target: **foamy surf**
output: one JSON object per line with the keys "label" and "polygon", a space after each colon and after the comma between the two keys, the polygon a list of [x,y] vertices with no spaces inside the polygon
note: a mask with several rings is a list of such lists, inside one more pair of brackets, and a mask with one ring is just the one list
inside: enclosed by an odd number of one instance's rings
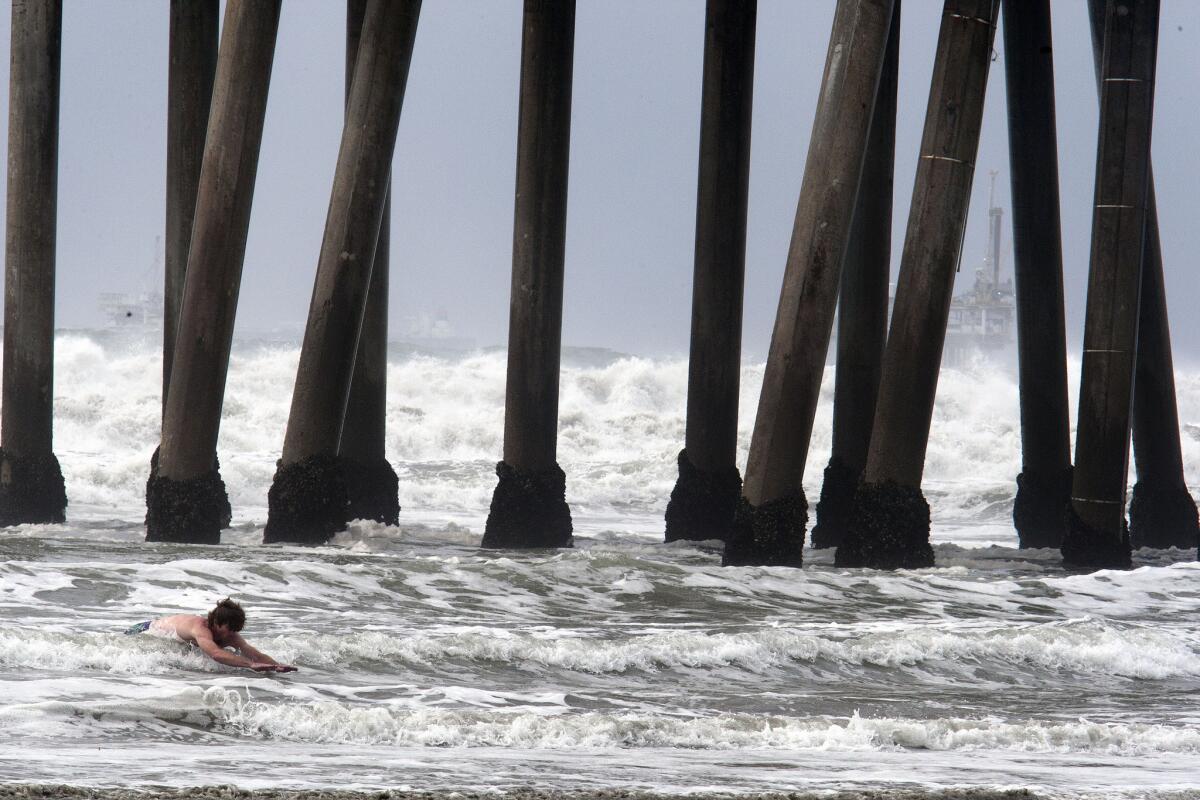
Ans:
{"label": "foamy surf", "polygon": [[[158,428],[159,360],[155,353],[112,354],[80,336],[59,338],[55,442],[71,499],[66,526],[20,526],[0,538],[0,791],[96,792],[97,800],[125,800],[114,786],[133,787],[150,799],[222,779],[264,797],[359,798],[348,791],[407,790],[519,795],[534,784],[550,794],[644,792],[659,796],[769,792],[856,797],[936,797],[968,785],[996,792],[1019,785],[1049,797],[1164,797],[1200,789],[1194,773],[1200,705],[1200,570],[1195,550],[1138,551],[1133,570],[1068,575],[1054,550],[1019,551],[1009,517],[1020,456],[1014,375],[979,363],[942,375],[925,477],[934,519],[935,568],[890,572],[836,569],[831,551],[804,551],[805,568],[721,568],[721,542],[662,544],[662,518],[685,428],[686,361],[598,355],[567,361],[562,376],[560,452],[577,535],[574,549],[549,552],[482,551],[478,548],[502,443],[504,355],[495,351],[458,358],[399,358],[390,363],[387,452],[401,478],[401,526],[358,521],[324,547],[263,546],[266,496],[282,440],[298,349],[292,345],[235,347],[219,447],[236,521],[217,547],[144,543],[142,491]],[[178,641],[120,632],[159,613],[201,613],[227,594],[246,604],[248,640],[301,670],[290,675],[258,675],[221,666]],[[832,375],[824,385],[804,485],[814,502],[829,446]],[[744,462],[762,364],[744,368],[738,457]],[[1200,437],[1184,432],[1188,479],[1200,476]],[[1200,429],[1200,401],[1181,390],[1184,423]],[[1200,377],[1184,372],[1179,386],[1200,385]]]}
{"label": "foamy surf", "polygon": [[877,750],[1004,751],[1037,754],[1110,754],[1115,755],[1194,754],[1200,751],[1200,733],[1191,727],[1082,720],[1053,723],[996,717],[919,719],[862,716],[856,713],[847,718],[736,714],[710,716],[656,715],[618,710],[571,712],[565,695],[546,695],[535,698],[476,696],[476,704],[496,706],[449,709],[415,707],[423,698],[413,697],[366,705],[327,700],[300,702],[287,691],[268,701],[249,699],[256,689],[213,687],[170,695],[130,697],[118,701],[94,703],[55,701],[10,704],[0,712],[0,722],[32,739],[93,737],[97,726],[85,724],[89,718],[110,734],[130,726],[152,729],[180,728],[191,732],[313,744],[456,748],[513,748],[525,750],[596,749],[779,750],[873,751]]}
{"label": "foamy surf", "polygon": [[595,748],[777,749],[872,750],[897,748],[939,750],[1000,750],[1036,753],[1107,753],[1127,755],[1153,753],[1194,753],[1200,751],[1200,731],[1157,725],[1078,722],[1073,723],[1007,722],[998,718],[926,720],[852,717],[844,720],[821,717],[806,719],[752,715],[681,719],[626,713],[586,713],[571,715],[526,712],[411,710],[350,708],[336,703],[273,705],[248,702],[237,692],[214,692],[205,700],[216,716],[214,724],[244,735],[321,743],[384,744],[448,747],[511,747],[527,749]]}
{"label": "foamy surf", "polygon": [[[765,676],[794,664],[822,665],[828,670],[865,666],[898,669],[909,667],[969,666],[974,670],[992,666],[1142,680],[1200,677],[1200,639],[1186,631],[1111,622],[1096,618],[1062,622],[959,628],[943,625],[894,630],[862,631],[860,626],[837,626],[824,630],[790,630],[777,627],[742,634],[683,631],[648,632],[619,639],[583,635],[567,637],[467,626],[448,631],[398,634],[377,631],[336,635],[266,637],[262,644],[310,667],[346,670],[483,661],[497,667],[558,669],[596,674],[638,672],[652,674],[675,671],[728,669]],[[134,640],[113,634],[71,634],[34,630],[0,630],[0,668],[46,671],[98,671],[129,674],[158,674],[182,667],[218,670],[222,668],[188,647],[170,640]]]}

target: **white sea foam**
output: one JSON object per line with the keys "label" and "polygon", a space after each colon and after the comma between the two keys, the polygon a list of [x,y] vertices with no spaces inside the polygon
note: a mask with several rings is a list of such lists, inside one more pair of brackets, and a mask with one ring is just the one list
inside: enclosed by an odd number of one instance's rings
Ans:
{"label": "white sea foam", "polygon": [[1200,753],[1200,731],[1173,726],[1080,721],[1067,723],[954,718],[925,720],[852,716],[848,719],[824,717],[801,718],[758,715],[722,715],[714,717],[672,717],[631,713],[599,713],[560,714],[469,710],[459,711],[395,709],[382,704],[364,708],[334,702],[270,704],[248,700],[237,691],[214,689],[205,693],[205,703],[214,716],[213,724],[253,738],[267,737],[310,742],[411,745],[447,747],[512,747],[534,749],[594,748],[797,749],[872,750],[904,748],[936,750],[1000,750],[1128,754],[1160,752]]}
{"label": "white sea foam", "polygon": [[462,630],[446,635],[399,637],[378,633],[294,639],[293,646],[319,664],[353,663],[357,659],[403,660],[412,663],[437,663],[456,658],[516,665],[536,665],[595,673],[618,673],[630,670],[713,669],[728,667],[759,673],[795,662],[831,662],[835,665],[898,667],[916,665],[1001,663],[1039,669],[1143,679],[1200,676],[1200,651],[1185,635],[1144,628],[1119,628],[1097,620],[1078,623],[1012,626],[1000,629],[966,630],[920,628],[862,635],[834,635],[774,628],[750,633],[725,634],[671,631],[626,638],[616,641],[571,637],[551,638],[484,630]]}
{"label": "white sea foam", "polygon": [[[68,526],[20,526],[0,541],[0,773],[20,781],[196,783],[232,741],[251,754],[237,779],[272,786],[419,783],[440,788],[470,760],[477,789],[534,784],[569,785],[583,768],[589,788],[619,786],[636,768],[646,786],[770,788],[841,787],[849,774],[896,783],[1041,782],[1134,791],[1144,785],[1195,787],[1200,666],[1200,569],[1193,550],[1139,552],[1133,570],[1066,575],[1055,551],[1017,551],[1010,521],[1013,481],[1020,464],[1015,377],[983,362],[941,374],[925,473],[938,567],[894,572],[836,569],[828,552],[805,551],[806,569],[720,566],[720,543],[662,545],[662,519],[684,437],[687,371],[684,359],[567,358],[561,377],[559,456],[577,529],[576,548],[548,553],[478,550],[502,445],[505,358],[497,351],[455,359],[404,357],[390,362],[387,451],[400,476],[401,527],[358,522],[324,548],[261,545],[267,494],[282,440],[298,354],[296,346],[237,346],[232,360],[220,440],[222,467],[237,523],[218,548],[142,542],[143,488],[159,425],[160,358],[152,349],[114,355],[84,337],[59,337],[55,444],[71,501]],[[226,594],[247,604],[249,641],[302,670],[279,676],[228,670],[180,643],[118,632],[155,614],[204,611]],[[1200,373],[1178,373],[1187,478],[1200,476]],[[803,481],[812,502],[829,452],[833,375],[827,372]],[[742,370],[739,460],[744,465],[763,369],[752,363]]]}
{"label": "white sea foam", "polygon": [[[869,666],[888,668],[991,665],[1147,680],[1200,676],[1200,643],[1186,632],[1088,619],[1063,623],[960,627],[928,626],[865,632],[852,628],[791,630],[773,627],[746,633],[709,633],[693,631],[661,631],[618,638],[527,632],[460,626],[450,631],[397,634],[373,631],[334,635],[296,635],[264,638],[261,643],[291,660],[315,668],[345,669],[372,662],[435,666],[457,661],[486,662],[529,670],[532,666],[597,674],[646,671],[735,669],[753,674],[769,673],[794,663],[823,665],[828,669]],[[0,630],[0,670],[81,670],[139,674],[160,673],[180,667],[221,670],[197,652],[153,637]]]}
{"label": "white sea foam", "polygon": [[[558,456],[568,475],[568,498],[578,517],[643,518],[657,527],[676,476],[675,457],[683,443],[687,376],[686,361],[624,357],[596,366],[564,366],[561,379]],[[505,356],[500,351],[459,358],[406,357],[389,364],[387,453],[401,474],[401,502],[415,519],[434,514],[485,517],[502,447]],[[152,350],[114,355],[85,337],[63,335],[57,341],[55,443],[66,478],[73,516],[135,519],[142,513],[144,480],[158,436],[161,356]],[[1007,518],[1020,459],[1016,381],[1010,371],[984,363],[965,370],[946,370],[940,378],[924,476],[936,520]],[[223,475],[239,518],[263,519],[266,494],[282,442],[298,356],[297,347],[261,347],[236,350],[230,366],[219,445]],[[830,445],[832,370],[827,370],[804,477],[807,494],[817,497]],[[743,367],[738,439],[740,464],[745,462],[763,368],[761,363]],[[1182,420],[1200,422],[1200,407],[1187,398],[1187,387],[1200,384],[1200,374],[1179,374]],[[1200,437],[1183,436],[1188,482],[1200,482]]]}

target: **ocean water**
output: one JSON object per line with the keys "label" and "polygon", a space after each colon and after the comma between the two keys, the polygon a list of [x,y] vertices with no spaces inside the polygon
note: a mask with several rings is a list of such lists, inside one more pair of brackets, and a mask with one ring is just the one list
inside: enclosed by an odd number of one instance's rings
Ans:
{"label": "ocean water", "polygon": [[[252,790],[577,791],[628,790],[665,794],[1028,788],[1041,797],[1200,796],[1200,570],[1195,550],[1137,552],[1133,571],[1066,574],[1055,551],[1019,551],[1010,506],[1020,462],[1016,382],[1011,369],[982,362],[942,374],[926,471],[937,567],[895,572],[834,569],[831,551],[805,551],[805,569],[720,567],[720,542],[662,544],[662,519],[684,433],[687,362],[568,350],[562,376],[559,451],[576,528],[575,548],[550,553],[479,550],[502,442],[505,354],[486,352],[451,358],[396,355],[390,365],[387,452],[400,477],[401,526],[355,523],[325,548],[263,546],[267,491],[281,446],[298,352],[294,345],[242,344],[234,351],[220,442],[221,464],[234,509],[233,527],[216,547],[143,543],[144,484],[158,433],[160,360],[153,348],[113,349],[81,334],[57,340],[55,448],[68,486],[68,524],[0,530],[0,783],[167,789],[228,784]],[[266,676],[222,667],[176,641],[120,633],[128,625],[165,613],[202,613],[228,594],[249,611],[245,638],[300,671]],[[1200,483],[1200,372],[1177,374],[1188,483]],[[823,391],[804,487],[814,503],[830,445],[831,374]],[[745,458],[763,368],[759,362],[742,373],[741,464]]]}

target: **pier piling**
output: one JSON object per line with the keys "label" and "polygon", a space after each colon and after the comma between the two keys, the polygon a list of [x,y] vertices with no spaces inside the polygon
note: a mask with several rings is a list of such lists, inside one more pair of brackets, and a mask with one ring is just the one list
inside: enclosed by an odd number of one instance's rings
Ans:
{"label": "pier piling", "polygon": [[53,385],[59,112],[62,0],[29,0],[12,3],[11,24],[8,168],[7,191],[2,395],[0,418],[0,525],[64,522],[67,500],[60,465],[53,451]]}
{"label": "pier piling", "polygon": [[[351,386],[339,448],[339,462],[345,477],[348,496],[347,519],[368,519],[392,525],[399,524],[398,478],[385,456],[390,228],[390,185],[385,200],[373,263]],[[367,0],[347,0],[346,93],[348,103]]]}
{"label": "pier piling", "polygon": [[866,466],[856,495],[852,521],[836,554],[836,565],[889,568],[932,566],[934,559],[929,540],[929,507],[920,488],[956,267],[959,259],[973,177],[999,0],[947,0],[944,6],[922,141]]}
{"label": "pier piling", "polygon": [[729,535],[741,490],[741,477],[735,460],[740,377],[745,251],[757,0],[708,0],[706,15],[691,328],[685,449],[678,456],[679,476],[666,510],[666,541],[724,539]]}
{"label": "pier piling", "polygon": [[842,272],[837,319],[838,330],[833,409],[831,458],[825,469],[811,540],[812,548],[838,547],[851,518],[854,496],[867,455],[887,331],[898,70],[901,1],[895,0],[883,69],[878,86],[864,166]]}
{"label": "pier piling", "polygon": [[892,0],[838,0],[785,271],[751,443],[743,491],[723,560],[724,565],[762,565],[801,566],[808,505],[801,485],[833,321],[845,253],[863,166],[875,97],[884,62],[893,5]]}
{"label": "pier piling", "polygon": [[181,303],[183,298],[186,269],[219,45],[219,0],[170,0],[166,186],[166,225],[164,262],[163,403],[164,414]]}
{"label": "pier piling", "polygon": [[1050,0],[1005,0],[1002,4],[1013,217],[1014,272],[1017,312],[1022,463],[1013,510],[1014,522],[1022,548],[1060,547],[1065,528],[1071,481],[1069,409],[1066,366],[1066,344]]}
{"label": "pier piling", "polygon": [[345,526],[349,501],[346,480],[337,460],[381,223],[390,182],[392,160],[421,5],[420,0],[370,0],[365,10],[360,43],[319,260],[281,458],[268,496],[269,506],[264,542],[322,543]]}
{"label": "pier piling", "polygon": [[265,112],[280,11],[281,0],[227,0],[198,187],[184,285],[158,456],[147,485],[147,540],[216,544],[230,514],[227,495],[216,464],[216,448]]}
{"label": "pier piling", "polygon": [[512,268],[503,453],[481,547],[566,547],[572,543],[572,520],[565,498],[565,476],[556,459],[563,284],[575,16],[575,0],[524,0]]}
{"label": "pier piling", "polygon": [[[1142,275],[1132,416],[1132,432],[1134,459],[1137,478],[1129,503],[1129,532],[1132,547],[1185,548],[1197,546],[1200,529],[1196,505],[1187,488],[1184,477],[1174,376],[1153,170],[1151,165],[1148,177]],[[1098,91],[1102,67],[1105,0],[1089,0],[1088,8]]]}
{"label": "pier piling", "polygon": [[1144,0],[1138,3],[1108,3],[1105,14],[1099,131],[1090,262],[1074,472],[1068,528],[1061,547],[1064,565],[1076,569],[1122,568],[1131,564],[1129,535],[1125,520],[1125,498],[1131,424],[1131,410],[1138,341],[1139,301],[1142,279],[1159,8],[1158,0]]}
{"label": "pier piling", "polygon": [[1153,176],[1151,171],[1147,192],[1146,223],[1132,416],[1132,442],[1137,480],[1133,487],[1129,504],[1129,534],[1132,548],[1190,548],[1200,545],[1200,514],[1185,482],[1180,436],[1180,431]]}

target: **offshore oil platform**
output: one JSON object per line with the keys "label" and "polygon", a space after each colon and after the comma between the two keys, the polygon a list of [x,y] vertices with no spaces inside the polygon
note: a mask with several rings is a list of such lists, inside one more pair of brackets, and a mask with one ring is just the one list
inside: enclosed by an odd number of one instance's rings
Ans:
{"label": "offshore oil platform", "polygon": [[975,270],[974,281],[968,290],[955,296],[950,306],[942,364],[946,366],[961,366],[975,353],[991,354],[1008,348],[1014,343],[1016,324],[1015,292],[1012,277],[1001,280],[1001,233],[1004,211],[995,204],[995,179],[998,171],[989,172],[991,179],[989,198],[987,248],[980,266]]}

